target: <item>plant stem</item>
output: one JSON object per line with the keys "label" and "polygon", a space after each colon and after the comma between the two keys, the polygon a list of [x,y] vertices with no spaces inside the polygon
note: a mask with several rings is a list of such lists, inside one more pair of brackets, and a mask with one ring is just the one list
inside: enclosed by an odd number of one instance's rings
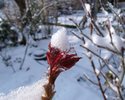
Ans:
{"label": "plant stem", "polygon": [[53,97],[55,93],[54,89],[55,85],[52,83],[52,79],[51,76],[49,76],[48,81],[48,83],[44,85],[44,92],[45,90],[44,96],[42,96],[41,100],[52,100]]}

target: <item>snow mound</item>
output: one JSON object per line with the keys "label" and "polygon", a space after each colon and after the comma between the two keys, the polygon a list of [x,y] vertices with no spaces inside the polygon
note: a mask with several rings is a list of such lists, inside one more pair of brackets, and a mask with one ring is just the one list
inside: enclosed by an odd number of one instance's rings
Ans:
{"label": "snow mound", "polygon": [[13,91],[7,95],[3,94],[0,94],[0,100],[41,100],[42,92],[43,94],[43,88],[42,90],[44,83],[45,85],[46,80],[45,82],[45,79],[41,79],[43,80],[40,80],[34,84],[30,86],[22,87],[21,87],[18,89],[14,91]]}
{"label": "snow mound", "polygon": [[53,35],[51,39],[51,46],[54,47],[55,47],[63,51],[69,50],[70,46],[68,45],[70,45],[68,39],[67,32],[66,28],[62,28],[55,33]]}

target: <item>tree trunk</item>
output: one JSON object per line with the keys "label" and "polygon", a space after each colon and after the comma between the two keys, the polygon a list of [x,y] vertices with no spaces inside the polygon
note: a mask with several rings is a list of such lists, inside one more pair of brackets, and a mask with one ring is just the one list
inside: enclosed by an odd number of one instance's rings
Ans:
{"label": "tree trunk", "polygon": [[25,0],[15,0],[15,1],[17,4],[19,8],[21,15],[22,16],[23,16],[26,10],[26,5]]}

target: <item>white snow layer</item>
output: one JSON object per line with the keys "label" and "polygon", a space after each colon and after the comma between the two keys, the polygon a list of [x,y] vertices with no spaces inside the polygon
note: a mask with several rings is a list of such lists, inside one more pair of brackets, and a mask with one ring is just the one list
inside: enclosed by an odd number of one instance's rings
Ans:
{"label": "white snow layer", "polygon": [[51,46],[54,47],[55,47],[63,51],[69,50],[70,46],[68,39],[67,32],[68,31],[64,28],[59,29],[56,33],[55,32],[52,36],[51,41]]}
{"label": "white snow layer", "polygon": [[[101,37],[95,34],[93,34],[92,37],[93,42],[97,45],[104,47],[109,48],[114,51],[118,51],[121,52],[121,49],[125,47],[124,42],[122,38],[115,34],[112,34],[110,38],[110,36],[108,33],[105,37]],[[113,45],[111,43],[112,41]],[[111,38],[112,36],[112,40]]]}
{"label": "white snow layer", "polygon": [[30,86],[25,87],[21,87],[18,89],[14,91],[13,91],[7,95],[1,94],[0,95],[0,100],[41,100],[41,98],[43,91],[43,85],[44,85],[46,81],[43,79]]}

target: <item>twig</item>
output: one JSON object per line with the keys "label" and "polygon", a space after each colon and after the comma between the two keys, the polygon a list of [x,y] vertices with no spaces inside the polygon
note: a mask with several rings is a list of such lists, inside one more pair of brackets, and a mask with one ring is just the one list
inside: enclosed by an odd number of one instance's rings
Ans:
{"label": "twig", "polygon": [[120,81],[120,83],[122,83],[125,75],[125,61],[124,54],[124,50],[122,50],[122,54],[121,59],[122,63],[121,61],[122,65],[123,71]]}
{"label": "twig", "polygon": [[83,74],[83,75],[88,81],[97,86],[98,86],[98,83],[95,82],[90,79],[87,75]]}
{"label": "twig", "polygon": [[69,20],[71,21],[75,24],[77,28],[80,32],[80,34],[81,34],[89,40],[92,41],[91,38],[90,38],[86,35],[85,35],[81,29],[80,29],[78,24],[72,19]]}
{"label": "twig", "polygon": [[101,46],[99,45],[94,43],[97,47],[110,51],[115,54],[121,55],[122,54],[118,52],[111,49],[107,47]]}
{"label": "twig", "polygon": [[98,81],[98,85],[99,87],[101,92],[104,99],[104,100],[108,100],[107,99],[105,95],[105,93],[102,86],[99,76],[96,71],[96,68],[94,63],[92,59],[90,58],[91,65],[95,74]]}
{"label": "twig", "polygon": [[[0,52],[0,56],[1,56],[3,60],[5,65],[8,66],[5,64],[9,61],[6,61],[6,60],[2,54]],[[11,63],[10,67],[11,67],[13,72],[15,73],[16,71],[13,65]]]}
{"label": "twig", "polygon": [[55,4],[57,4],[57,2],[53,1],[55,2],[53,2],[48,5],[48,4],[43,7],[39,12],[40,13],[38,13],[33,16],[33,20],[34,19],[40,15],[45,9],[54,5]]}
{"label": "twig", "polygon": [[24,64],[26,57],[29,45],[29,43],[27,43],[27,44],[23,58],[23,60],[19,68],[21,71]]}
{"label": "twig", "polygon": [[91,21],[91,22],[95,28],[102,37],[104,37],[103,33],[102,33],[92,18]]}
{"label": "twig", "polygon": [[85,40],[84,37],[81,37],[79,36],[75,33],[71,31],[73,35],[77,37],[78,38],[83,41],[84,45],[85,44]]}
{"label": "twig", "polygon": [[109,26],[105,27],[108,29],[110,38],[111,40],[111,44],[116,50],[116,52],[119,52],[116,46],[114,45],[113,40],[112,34],[110,30],[110,27]]}
{"label": "twig", "polygon": [[93,54],[97,57],[99,58],[104,62],[108,69],[110,69],[110,70],[115,76],[119,78],[117,74],[111,70],[108,64],[107,63],[102,57],[95,53],[93,51],[86,47],[82,45],[79,45],[82,47],[87,50]]}
{"label": "twig", "polygon": [[[124,25],[123,21],[124,22],[121,18],[122,17],[118,17],[120,16],[113,10],[115,9],[113,9],[109,6],[112,11],[120,20],[120,22],[121,22],[124,33],[125,33]],[[109,1],[108,4],[109,5]]]}
{"label": "twig", "polygon": [[[27,44],[24,55],[23,60],[21,64],[19,69],[22,70],[22,68],[24,64],[26,58],[27,50],[28,52],[29,43],[27,43]],[[55,3],[51,3],[51,4],[42,8],[39,13],[35,16],[33,16],[33,20],[34,19],[40,15],[45,9],[53,5],[54,4],[56,3],[54,2]],[[32,24],[33,24],[31,20],[30,27],[31,28],[32,28]],[[28,41],[29,41],[29,37],[30,33],[29,31],[28,37]],[[30,29],[30,31],[31,31],[31,30]]]}
{"label": "twig", "polygon": [[120,99],[123,100],[125,99],[123,97],[120,90],[120,86],[118,85],[117,87]]}
{"label": "twig", "polygon": [[[106,76],[105,76],[101,70],[100,71],[100,72],[103,77],[106,81],[111,89],[114,91],[115,90],[111,87],[111,83],[109,83],[109,81]],[[119,95],[119,97],[122,99],[120,100],[124,100],[123,99],[120,89],[118,84],[117,88]],[[102,66],[101,62],[100,65],[101,66]]]}

